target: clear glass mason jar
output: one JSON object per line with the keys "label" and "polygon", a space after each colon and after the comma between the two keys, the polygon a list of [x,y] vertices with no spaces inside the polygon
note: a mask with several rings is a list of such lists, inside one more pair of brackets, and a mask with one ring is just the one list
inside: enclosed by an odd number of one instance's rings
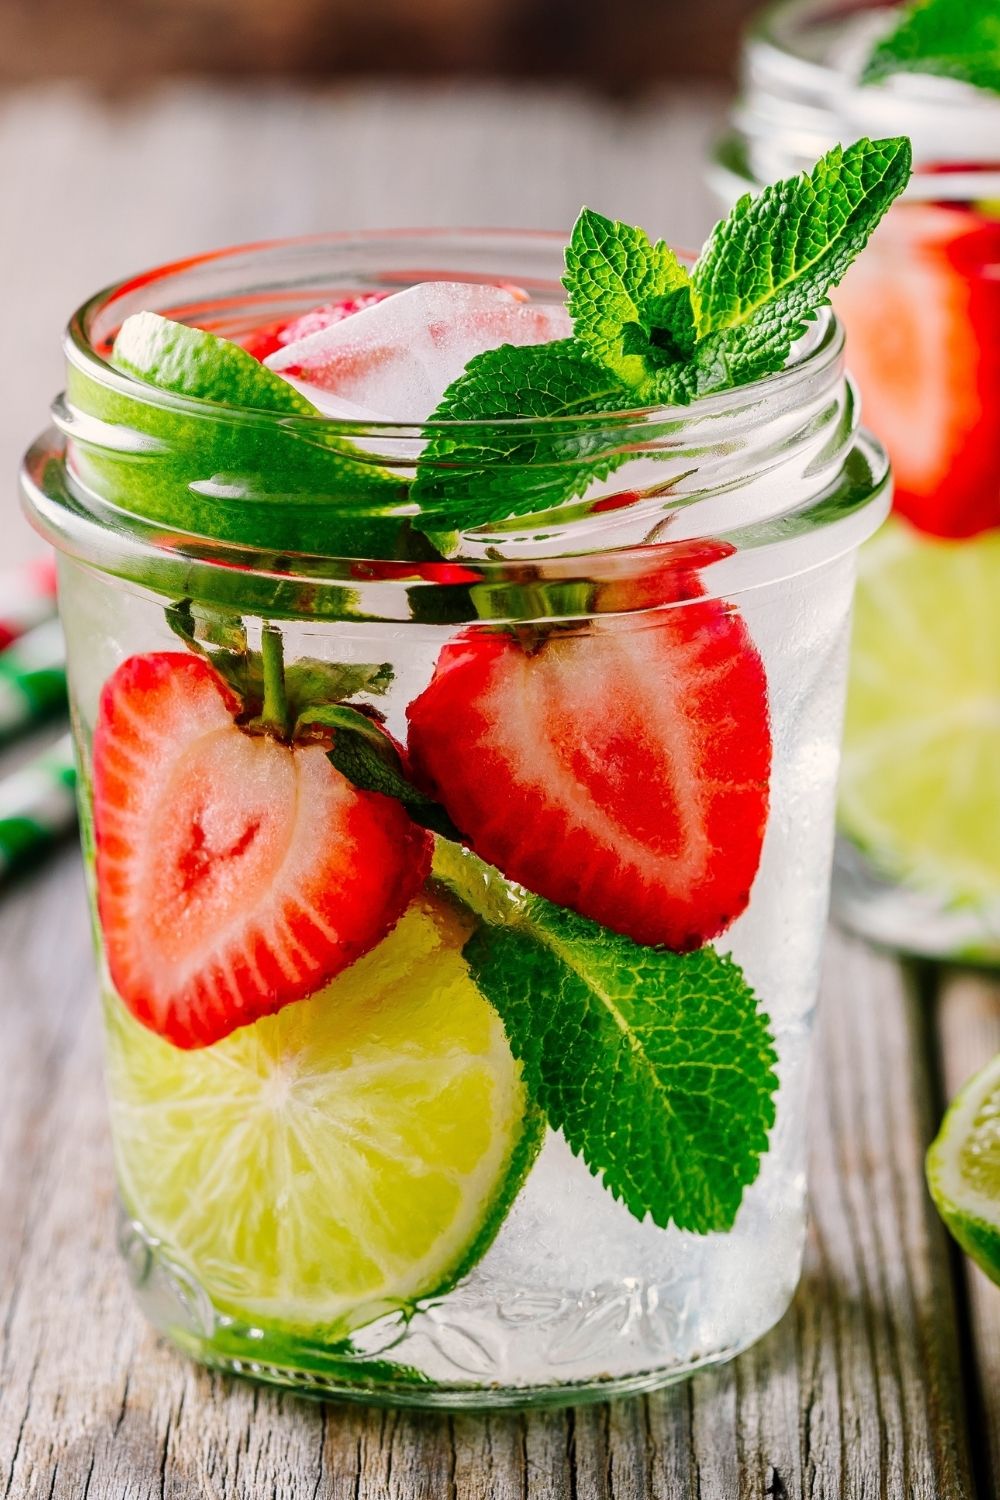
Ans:
{"label": "clear glass mason jar", "polygon": [[[469,473],[470,504],[517,481],[520,501],[562,464],[615,454],[619,466],[578,500],[451,536],[448,561],[414,550],[418,509],[407,488],[420,431],[242,409],[168,394],[115,371],[106,356],[126,315],[147,308],[235,337],[335,296],[435,279],[518,282],[536,301],[560,301],[561,242],[556,236],[433,232],[310,239],[223,252],[144,275],[94,297],[69,326],[67,391],[23,468],[28,513],[58,550],[87,856],[107,1027],[107,1080],[122,1211],[121,1248],[142,1307],[158,1329],[202,1362],[304,1389],[408,1405],[484,1407],[581,1399],[655,1387],[746,1347],[782,1315],[799,1277],[805,1214],[804,1123],[808,1046],[827,903],[835,784],[856,551],[888,509],[886,458],[858,425],[837,322],[822,314],[783,373],[682,409],[506,423],[507,456]],[[163,971],[203,958],[227,938],[181,896],[224,856],[239,861],[308,763],[317,820],[323,795],[369,800],[347,894],[377,866],[365,900],[390,900],[389,863],[408,905],[389,931],[315,993],[217,1039],[158,1035],[155,996]],[[321,682],[422,760],[462,779],[465,798],[446,805],[478,852],[495,851],[485,813],[517,847],[507,871],[575,912],[544,905],[443,835],[435,843],[392,797],[360,792],[335,768],[339,729],[294,744],[247,721],[215,674],[283,663],[286,685]],[[626,1120],[601,1118],[606,1079],[632,1065],[635,1006],[658,1010],[662,972],[693,975],[666,1027],[709,1026],[664,1091]],[[576,999],[518,956],[540,909],[566,983],[604,961],[595,1077],[575,1068]],[[741,968],[762,1033],[743,1063],[700,964]],[[314,865],[272,867],[268,889],[319,901],[315,868],[340,861],[345,844],[313,843]],[[631,1167],[684,1198],[685,1210],[637,1212],[628,1181]],[[706,1225],[690,1195],[721,1170],[728,1209]],[[588,1155],[611,1149],[623,1171],[617,1199],[566,1140]],[[163,737],[188,745],[182,768],[148,792]],[[144,918],[138,942],[122,959],[121,902],[134,899]],[[123,894],[122,845],[141,840],[147,864]],[[246,982],[247,961],[209,979],[215,999]],[[372,500],[365,467],[396,478],[391,503]],[[539,1016],[552,1027],[541,1063],[522,1040]],[[747,1068],[764,1067],[773,1103],[750,1100]],[[691,774],[672,807],[661,761]],[[448,484],[463,467],[460,445],[434,460]],[[723,905],[712,920],[691,912],[710,886]],[[557,1100],[528,1081],[551,1066],[558,1072]],[[328,443],[353,443],[349,484]],[[711,927],[715,949],[698,947],[683,922]],[[483,746],[498,693],[500,750]],[[447,425],[456,445],[477,436],[475,423]],[[679,934],[669,950],[660,937],[671,912]],[[641,1134],[663,1108],[665,1137]],[[653,884],[636,889],[637,861]]]}
{"label": "clear glass mason jar", "polygon": [[893,10],[840,0],[785,0],[762,13],[744,48],[742,94],[733,113],[733,132],[720,146],[713,171],[723,201],[803,168],[838,141],[905,132],[914,140],[914,179],[832,300],[847,329],[847,363],[860,388],[865,421],[888,448],[894,475],[894,516],[863,554],[859,574],[843,757],[833,900],[835,915],[876,941],[919,954],[996,963],[1000,958],[1000,657],[995,644],[1000,632],[1000,99],[946,79],[904,73],[876,87],[859,85],[859,73],[875,40],[890,26]]}

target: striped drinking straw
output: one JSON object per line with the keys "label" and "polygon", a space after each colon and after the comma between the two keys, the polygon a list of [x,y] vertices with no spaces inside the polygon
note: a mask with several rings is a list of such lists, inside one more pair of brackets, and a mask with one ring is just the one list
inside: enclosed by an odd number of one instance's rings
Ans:
{"label": "striped drinking straw", "polygon": [[54,618],[35,626],[0,652],[0,742],[9,740],[24,730],[58,712],[64,712],[67,706],[64,640],[59,622]]}
{"label": "striped drinking straw", "polygon": [[51,618],[56,611],[56,575],[54,559],[48,556],[14,570],[0,574],[0,649],[5,648],[34,627]]}
{"label": "striped drinking straw", "polygon": [[[67,704],[64,642],[56,612],[56,573],[54,560],[49,557],[0,573],[0,743],[4,743],[53,715],[64,712]],[[29,860],[74,826],[76,815],[74,792],[76,777],[71,738],[68,733],[27,764],[0,780],[0,879]]]}
{"label": "striped drinking straw", "polygon": [[71,736],[66,734],[32,762],[0,781],[0,878],[42,852],[60,836],[72,829],[76,820],[75,786],[76,776]]}

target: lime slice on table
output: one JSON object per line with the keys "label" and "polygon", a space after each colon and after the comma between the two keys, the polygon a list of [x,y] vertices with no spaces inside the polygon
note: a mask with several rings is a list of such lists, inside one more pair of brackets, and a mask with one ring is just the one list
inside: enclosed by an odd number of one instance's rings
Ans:
{"label": "lime slice on table", "polygon": [[927,1178],[936,1206],[955,1239],[993,1281],[1000,1284],[1000,1054],[984,1069],[972,1078],[949,1108],[940,1131],[927,1154]]}
{"label": "lime slice on table", "polygon": [[840,823],[884,871],[924,888],[945,893],[957,904],[988,904],[1000,894],[1000,598],[1000,531],[957,542],[924,536],[899,519],[892,519],[861,552],[855,610],[851,672],[840,791]]}
{"label": "lime slice on table", "polygon": [[533,1159],[541,1135],[499,1020],[473,983],[460,951],[472,927],[441,899],[422,896],[383,942],[322,991],[199,1051],[180,1051],[135,1022],[115,995],[108,998],[108,1078],[116,1159],[125,1206],[225,1312],[290,1333],[321,1330],[325,1340],[339,1339],[371,1319],[453,1284],[489,1247]]}

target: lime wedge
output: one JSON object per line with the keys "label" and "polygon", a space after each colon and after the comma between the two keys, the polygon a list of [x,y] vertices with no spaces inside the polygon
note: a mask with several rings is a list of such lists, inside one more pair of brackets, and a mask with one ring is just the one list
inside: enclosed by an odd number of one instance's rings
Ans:
{"label": "lime wedge", "polygon": [[117,1165],[125,1206],[226,1313],[288,1332],[317,1331],[327,1340],[454,1283],[490,1245],[535,1154],[541,1133],[499,1020],[475,986],[460,952],[472,926],[441,898],[420,897],[384,941],[319,994],[238,1031],[207,1050],[180,1051],[136,1023],[114,995],[108,998],[108,1085]]}
{"label": "lime wedge", "polygon": [[316,408],[287,382],[271,372],[237,344],[203,330],[167,319],[148,310],[126,318],[115,340],[112,361],[116,367],[163,390],[182,395],[256,409],[316,415]]}
{"label": "lime wedge", "polygon": [[1000,652],[1000,531],[954,542],[922,535],[896,517],[862,550],[855,607],[853,648],[840,793],[840,823],[882,870],[928,890],[942,892],[958,905],[986,905],[1000,898]]}
{"label": "lime wedge", "polygon": [[937,1208],[956,1240],[994,1282],[1000,1283],[1000,1054],[984,1069],[970,1080],[948,1110],[940,1131],[927,1154],[927,1179]]}
{"label": "lime wedge", "polygon": [[110,363],[122,373],[175,399],[158,401],[153,391],[94,378],[88,367],[69,362],[67,396],[73,415],[86,418],[74,428],[73,471],[84,485],[119,508],[177,530],[264,549],[312,551],[345,556],[391,556],[401,526],[397,510],[405,494],[405,484],[323,421],[310,402],[231,340],[143,311],[126,319],[115,341]]}

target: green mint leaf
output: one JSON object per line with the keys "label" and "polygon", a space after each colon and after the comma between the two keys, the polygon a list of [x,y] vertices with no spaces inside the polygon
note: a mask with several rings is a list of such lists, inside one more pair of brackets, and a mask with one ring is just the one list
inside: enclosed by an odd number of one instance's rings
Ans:
{"label": "green mint leaf", "polygon": [[874,141],[863,139],[846,148],[838,146],[825,155],[810,173],[773,184],[753,198],[746,194],[713,232],[691,274],[697,296],[698,340],[692,360],[699,394],[745,383],[784,368],[791,348],[865,244],[888,208],[906,185],[911,172],[911,147],[906,137]]}
{"label": "green mint leaf", "polygon": [[450,839],[460,837],[443,809],[410,781],[396,744],[372,717],[347,704],[316,705],[303,710],[296,723],[295,734],[300,735],[312,726],[333,730],[333,743],[327,754],[333,766],[359,789],[392,797],[402,803],[414,821]]}
{"label": "green mint leaf", "polygon": [[1000,10],[996,0],[920,0],[902,8],[892,31],[875,46],[862,76],[862,83],[874,83],[900,71],[949,77],[974,86],[1000,93]]}
{"label": "green mint leaf", "polygon": [[[585,209],[579,217],[566,253],[565,279],[575,335],[551,344],[493,350],[475,357],[445,393],[429,424],[411,495],[422,511],[418,525],[428,534],[464,530],[554,509],[621,467],[633,451],[621,413],[648,405],[685,405],[697,396],[746,383],[784,368],[791,350],[908,180],[911,164],[909,140],[897,138],[834,148],[811,172],[765,189],[755,200],[745,196],[715,230],[690,274],[662,241],[652,242],[643,231]],[[608,423],[583,423],[575,432],[546,418],[608,415]],[[451,433],[442,425],[450,421],[481,424],[467,434]]]}
{"label": "green mint leaf", "polygon": [[589,353],[634,394],[637,403],[661,401],[663,383],[656,374],[689,358],[696,340],[696,323],[690,274],[663,240],[652,243],[644,231],[584,209],[578,218],[565,254],[568,307],[574,321],[574,336],[585,344]]}
{"label": "green mint leaf", "polygon": [[640,948],[575,915],[531,897],[523,926],[478,930],[463,951],[477,984],[501,1017],[532,1096],[570,1145],[635,1217],[700,1233],[730,1230],[747,1186],[755,1180],[774,1120],[775,1055],[767,1024],[737,966],[708,947],[688,956]]}
{"label": "green mint leaf", "polygon": [[520,893],[468,852],[438,844],[434,871],[483,921],[462,950],[478,985],[500,1016],[532,1097],[570,1146],[635,1217],[699,1233],[731,1229],[746,1189],[756,1178],[775,1118],[776,1054],[769,1021],[736,963],[709,947],[684,955],[640,946],[544,899]]}
{"label": "green mint leaf", "polygon": [[594,479],[605,477],[629,458],[629,451],[620,451],[614,426],[595,425],[568,431],[558,424],[509,421],[513,418],[541,419],[617,411],[631,404],[627,390],[574,339],[523,347],[506,345],[473,357],[463,374],[449,386],[428,422],[464,421],[482,425],[464,435],[430,426],[410,495],[421,507],[421,530],[458,530],[546,510],[582,493]]}

